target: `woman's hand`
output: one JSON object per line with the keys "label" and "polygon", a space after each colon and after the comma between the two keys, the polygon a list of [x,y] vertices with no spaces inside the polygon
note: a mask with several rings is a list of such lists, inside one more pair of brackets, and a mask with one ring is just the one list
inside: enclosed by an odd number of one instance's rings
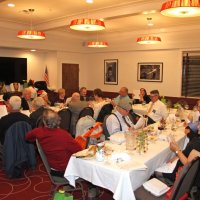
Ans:
{"label": "woman's hand", "polygon": [[180,150],[180,149],[176,142],[175,141],[171,141],[170,143],[170,147],[171,151],[175,152],[179,150]]}

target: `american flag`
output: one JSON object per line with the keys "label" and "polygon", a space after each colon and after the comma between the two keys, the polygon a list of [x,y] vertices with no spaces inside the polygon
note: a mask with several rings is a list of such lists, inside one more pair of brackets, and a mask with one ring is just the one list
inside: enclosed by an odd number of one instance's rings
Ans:
{"label": "american flag", "polygon": [[47,84],[47,86],[49,86],[49,82],[48,71],[47,66],[46,66],[44,74],[44,80]]}

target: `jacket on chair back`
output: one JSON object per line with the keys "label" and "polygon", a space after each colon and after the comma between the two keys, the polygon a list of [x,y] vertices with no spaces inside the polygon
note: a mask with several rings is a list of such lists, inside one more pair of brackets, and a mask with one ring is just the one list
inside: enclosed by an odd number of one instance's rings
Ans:
{"label": "jacket on chair back", "polygon": [[11,178],[16,178],[21,176],[24,171],[25,168],[35,168],[36,164],[35,151],[34,146],[33,144],[29,144],[25,139],[25,137],[26,133],[32,129],[30,125],[26,122],[21,121],[13,124],[7,131],[5,137],[4,146],[3,144],[4,165],[7,176]]}

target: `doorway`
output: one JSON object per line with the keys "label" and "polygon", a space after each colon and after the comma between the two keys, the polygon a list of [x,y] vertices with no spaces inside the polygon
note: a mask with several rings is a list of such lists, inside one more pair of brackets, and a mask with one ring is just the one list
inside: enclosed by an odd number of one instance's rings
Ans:
{"label": "doorway", "polygon": [[68,97],[72,95],[72,93],[80,91],[79,90],[79,64],[71,64],[63,63],[62,66],[62,86],[66,91],[66,96]]}

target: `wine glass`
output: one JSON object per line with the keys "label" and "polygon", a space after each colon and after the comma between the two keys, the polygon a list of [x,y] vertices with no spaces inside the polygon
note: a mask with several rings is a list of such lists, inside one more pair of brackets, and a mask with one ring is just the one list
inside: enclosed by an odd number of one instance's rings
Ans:
{"label": "wine glass", "polygon": [[186,103],[184,107],[187,111],[189,109],[189,105],[187,104]]}

